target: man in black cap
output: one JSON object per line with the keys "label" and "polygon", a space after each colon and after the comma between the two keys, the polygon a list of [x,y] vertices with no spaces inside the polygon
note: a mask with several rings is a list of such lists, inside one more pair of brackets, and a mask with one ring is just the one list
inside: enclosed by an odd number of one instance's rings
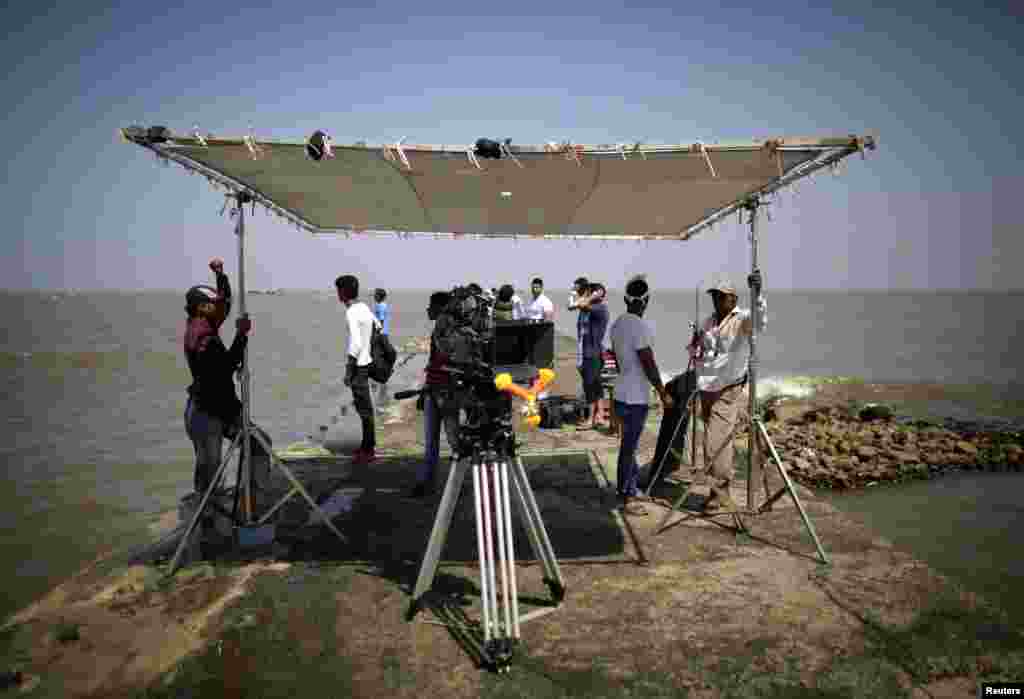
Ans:
{"label": "man in black cap", "polygon": [[187,327],[184,336],[184,354],[194,382],[189,386],[185,415],[186,431],[193,443],[196,455],[195,486],[196,493],[205,493],[221,462],[223,439],[236,431],[240,425],[242,405],[236,393],[233,374],[241,365],[251,324],[247,316],[236,319],[236,335],[230,349],[226,348],[218,333],[231,308],[231,288],[220,259],[214,258],[209,264],[217,278],[217,289],[204,285],[193,286],[186,294]]}

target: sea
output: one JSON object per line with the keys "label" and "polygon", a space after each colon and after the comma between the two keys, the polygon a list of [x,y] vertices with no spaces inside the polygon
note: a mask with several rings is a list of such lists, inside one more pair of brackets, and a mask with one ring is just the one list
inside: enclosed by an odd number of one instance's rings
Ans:
{"label": "sea", "polygon": [[[0,450],[0,557],[9,572],[0,601],[0,619],[38,598],[98,556],[145,542],[191,488],[194,451],[184,432],[183,413],[189,376],[182,352],[184,294],[177,291],[0,291],[0,418],[4,427]],[[940,408],[957,418],[1018,402],[1024,375],[1024,354],[1017,345],[1024,332],[1024,293],[970,292],[775,292],[767,291],[768,327],[758,341],[761,394],[806,392],[806,377],[852,377],[879,383],[937,383],[969,387],[974,394]],[[351,399],[343,384],[346,338],[344,309],[330,289],[247,295],[246,302],[254,324],[249,351],[253,378],[252,414],[278,447],[302,440],[335,417]],[[978,474],[940,485],[918,484],[905,496],[863,494],[843,500],[841,506],[875,524],[938,567],[957,574],[1006,561],[987,585],[1000,590],[1006,574],[1024,583],[1024,564],[1010,561],[1017,556],[1015,533],[1024,522],[1016,494],[1024,495],[1024,475]],[[688,324],[711,311],[709,299],[692,291],[654,291],[647,316],[655,331],[655,355],[664,374],[685,369]],[[392,338],[396,345],[430,332],[426,311],[430,290],[392,292]],[[565,308],[569,293],[554,293],[557,332],[574,338],[576,317]],[[392,391],[416,384],[419,370],[400,372]],[[955,543],[935,547],[935,526],[949,532]],[[623,311],[621,294],[609,294],[612,318]],[[229,344],[234,331],[230,319],[221,334]],[[961,515],[944,518],[944,503]],[[908,516],[902,502],[916,502]]]}

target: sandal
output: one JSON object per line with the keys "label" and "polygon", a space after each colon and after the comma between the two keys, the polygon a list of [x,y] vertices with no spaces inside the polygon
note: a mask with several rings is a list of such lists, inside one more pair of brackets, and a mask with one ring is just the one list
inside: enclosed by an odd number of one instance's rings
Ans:
{"label": "sandal", "polygon": [[704,504],[702,508],[702,513],[706,515],[729,514],[737,513],[738,509],[734,501],[730,497],[723,501],[716,497],[710,497]]}
{"label": "sandal", "polygon": [[645,516],[649,514],[646,508],[641,503],[635,502],[628,503],[621,506],[621,511],[625,514],[631,516]]}

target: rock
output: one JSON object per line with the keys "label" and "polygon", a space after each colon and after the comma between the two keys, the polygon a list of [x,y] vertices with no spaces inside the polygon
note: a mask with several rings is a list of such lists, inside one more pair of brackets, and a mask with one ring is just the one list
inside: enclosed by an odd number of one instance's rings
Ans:
{"label": "rock", "polygon": [[955,443],[956,451],[973,457],[978,455],[978,449],[975,445],[965,441],[959,441]]}
{"label": "rock", "polygon": [[869,460],[876,458],[878,455],[878,450],[873,447],[867,446],[859,446],[856,451],[856,455],[862,459]]}
{"label": "rock", "polygon": [[0,689],[5,689],[16,686],[21,684],[23,680],[23,674],[19,671],[9,671],[7,672],[0,673]]}
{"label": "rock", "polygon": [[870,421],[882,419],[892,419],[893,413],[891,407],[881,404],[873,403],[869,403],[862,408],[858,414],[859,419],[863,421]]}
{"label": "rock", "polygon": [[799,457],[793,458],[792,468],[804,472],[810,472],[812,469],[811,463],[807,459]]}

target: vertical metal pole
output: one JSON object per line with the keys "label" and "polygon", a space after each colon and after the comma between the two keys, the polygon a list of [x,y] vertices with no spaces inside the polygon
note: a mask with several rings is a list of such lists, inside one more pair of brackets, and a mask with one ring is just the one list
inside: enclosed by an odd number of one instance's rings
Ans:
{"label": "vertical metal pole", "polygon": [[[250,417],[250,393],[251,387],[248,363],[248,344],[244,350],[240,374],[240,387],[242,406],[241,434],[242,444],[240,455],[239,469],[242,476],[244,497],[243,504],[243,518],[246,523],[251,523],[253,514],[251,495],[252,476],[251,467],[251,449],[249,433]],[[245,198],[243,192],[238,192],[235,196],[237,208],[238,264],[239,318],[246,318],[245,251],[245,235],[244,208]]]}
{"label": "vertical metal pole", "polygon": [[[757,500],[756,482],[760,480],[762,467],[759,442],[756,431],[755,422],[757,414],[757,394],[758,360],[756,347],[760,296],[759,291],[750,286],[751,317],[750,352],[748,376],[750,425],[749,432],[749,461],[747,477],[747,510],[754,511],[757,507]],[[750,233],[752,275],[758,268],[758,243],[756,223],[759,200],[753,199],[748,207]]]}

